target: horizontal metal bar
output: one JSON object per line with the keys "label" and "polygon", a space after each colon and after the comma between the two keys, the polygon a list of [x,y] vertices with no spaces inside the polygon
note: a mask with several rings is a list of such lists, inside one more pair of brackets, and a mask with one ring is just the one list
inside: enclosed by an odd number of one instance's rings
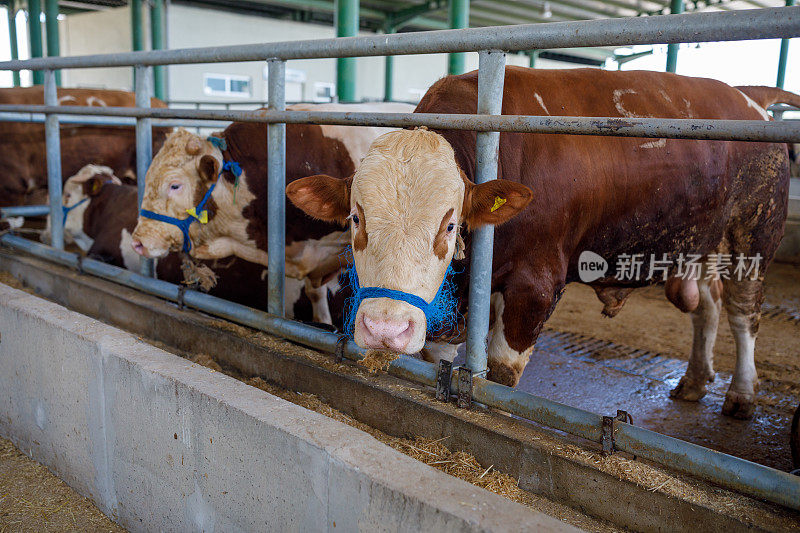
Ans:
{"label": "horizontal metal bar", "polygon": [[49,205],[27,205],[25,206],[16,206],[0,208],[0,217],[14,217],[19,216],[28,217],[45,216],[50,213],[50,209]]}
{"label": "horizontal metal bar", "polygon": [[440,129],[458,129],[484,131],[614,136],[635,137],[782,142],[800,142],[800,126],[787,121],[735,120],[594,117],[443,114],[411,113],[376,113],[258,110],[254,111],[177,109],[120,107],[110,108],[68,106],[0,105],[0,116],[6,112],[55,113],[73,115],[84,114],[95,116],[174,118],[198,117],[202,119],[270,123],[331,124],[337,125],[403,127],[424,126]]}
{"label": "horizontal metal bar", "polygon": [[[614,435],[616,448],[659,463],[677,471],[690,474],[725,487],[776,503],[800,511],[800,478],[774,469],[625,423],[616,421]],[[480,378],[474,378],[473,400],[549,427],[599,443],[602,436],[600,415],[562,404]],[[257,329],[324,352],[334,352],[339,338],[334,334],[196,291],[186,290],[184,296],[185,305]],[[84,259],[80,264],[82,271],[174,302],[178,301],[178,286],[90,259]],[[10,234],[0,235],[0,243],[35,256],[74,268],[78,267],[77,255],[63,251]],[[401,356],[390,365],[389,373],[428,386],[436,386],[436,366],[408,356]],[[362,351],[349,339],[343,353],[348,359],[360,360]]]}
{"label": "horizontal metal bar", "polygon": [[[136,122],[135,118],[125,117],[118,118],[105,116],[87,117],[72,115],[63,115],[59,114],[59,123],[64,124],[97,125],[102,126],[135,126]],[[153,127],[203,127],[214,128],[228,125],[231,121],[223,120],[171,119],[153,119]],[[0,122],[45,123],[45,115],[41,113],[2,113],[0,116]]]}
{"label": "horizontal metal bar", "polygon": [[628,18],[575,21],[405,33],[353,37],[169,50],[160,50],[84,56],[40,58],[0,62],[0,70],[29,70],[233,62],[275,59],[303,59],[463,52],[494,49],[513,51],[572,47],[617,46],[690,42],[728,41],[776,38],[790,38],[800,36],[800,7],[777,8]]}

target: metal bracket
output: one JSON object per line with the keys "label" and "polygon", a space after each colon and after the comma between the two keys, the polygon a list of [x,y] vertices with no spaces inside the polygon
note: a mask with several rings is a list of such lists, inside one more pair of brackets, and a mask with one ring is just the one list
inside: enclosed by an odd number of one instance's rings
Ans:
{"label": "metal bracket", "polygon": [[457,368],[457,406],[461,408],[471,409],[473,386],[473,378],[472,371],[466,367],[462,366]]}
{"label": "metal bracket", "polygon": [[183,310],[185,307],[185,292],[187,288],[185,285],[180,285],[178,288],[178,292],[177,301],[179,310]]}
{"label": "metal bracket", "polygon": [[448,402],[451,394],[451,384],[452,362],[445,359],[441,359],[438,366],[436,388],[436,392],[435,396],[437,400]]}
{"label": "metal bracket", "polygon": [[336,348],[334,353],[336,362],[338,363],[342,363],[344,358],[344,352],[345,348],[348,338],[349,337],[345,335],[340,335],[337,341]]}
{"label": "metal bracket", "polygon": [[614,416],[602,416],[602,437],[601,441],[602,447],[602,455],[607,456],[612,455],[615,451],[614,432],[616,420],[617,421],[633,424],[632,416],[624,410],[617,410],[617,414]]}

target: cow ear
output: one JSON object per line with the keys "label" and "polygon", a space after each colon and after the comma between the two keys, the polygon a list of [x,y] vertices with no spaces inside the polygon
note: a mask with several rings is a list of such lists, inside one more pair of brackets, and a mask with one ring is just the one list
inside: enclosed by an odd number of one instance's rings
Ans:
{"label": "cow ear", "polygon": [[84,195],[88,197],[92,196],[96,196],[101,190],[105,182],[105,177],[93,176],[83,182],[82,187]]}
{"label": "cow ear", "polygon": [[200,177],[207,181],[215,181],[219,175],[221,166],[219,160],[210,155],[203,155],[200,159],[197,166]]}
{"label": "cow ear", "polygon": [[328,222],[334,222],[344,225],[350,214],[350,189],[352,178],[342,179],[336,178],[326,175],[315,175],[295,180],[286,187],[286,194],[292,203],[307,214],[315,218]]}
{"label": "cow ear", "polygon": [[499,225],[511,219],[524,209],[530,202],[532,198],[532,191],[525,185],[507,180],[497,179],[479,185],[466,181],[467,188],[465,192],[464,213],[463,217],[469,229],[473,229],[485,225]]}

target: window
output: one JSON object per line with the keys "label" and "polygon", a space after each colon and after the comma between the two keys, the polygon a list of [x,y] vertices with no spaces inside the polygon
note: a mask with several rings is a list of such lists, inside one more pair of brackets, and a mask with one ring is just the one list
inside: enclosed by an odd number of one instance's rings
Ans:
{"label": "window", "polygon": [[208,95],[217,96],[246,97],[251,97],[251,78],[248,76],[225,74],[204,74],[204,93]]}
{"label": "window", "polygon": [[330,102],[334,101],[335,93],[335,84],[326,82],[316,82],[314,85],[314,102]]}

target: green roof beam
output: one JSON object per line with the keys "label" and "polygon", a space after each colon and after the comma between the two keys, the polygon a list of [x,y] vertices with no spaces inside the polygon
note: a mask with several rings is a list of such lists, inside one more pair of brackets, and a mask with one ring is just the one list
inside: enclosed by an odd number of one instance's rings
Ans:
{"label": "green roof beam", "polygon": [[416,5],[393,12],[387,12],[385,26],[393,28],[392,32],[403,27],[413,20],[422,15],[437,11],[446,7],[448,3],[444,0],[431,0],[422,4]]}

